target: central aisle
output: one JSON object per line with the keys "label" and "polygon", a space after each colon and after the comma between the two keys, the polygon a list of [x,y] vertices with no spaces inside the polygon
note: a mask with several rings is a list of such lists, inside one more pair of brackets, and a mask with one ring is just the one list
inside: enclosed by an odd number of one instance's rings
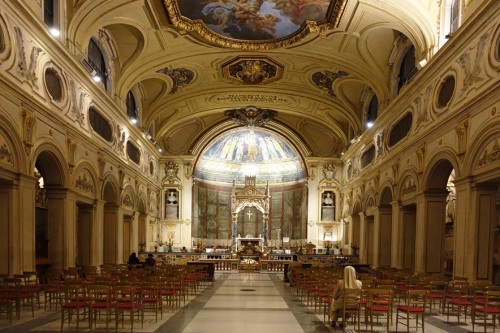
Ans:
{"label": "central aisle", "polygon": [[[181,331],[178,326],[175,331],[185,333],[216,333],[239,332],[280,333],[329,332],[331,331],[293,295],[276,274],[242,273],[238,274],[217,274],[215,283],[193,301],[201,303],[193,313],[188,307],[178,313],[184,318],[184,327]],[[172,327],[168,323],[162,327],[170,326],[169,332],[172,332]],[[190,321],[187,317],[191,317]]]}

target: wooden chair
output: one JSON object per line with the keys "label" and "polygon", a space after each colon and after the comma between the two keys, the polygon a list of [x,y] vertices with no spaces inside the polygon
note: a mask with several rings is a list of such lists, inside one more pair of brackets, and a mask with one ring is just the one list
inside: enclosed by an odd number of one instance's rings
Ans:
{"label": "wooden chair", "polygon": [[131,332],[133,332],[134,324],[136,315],[140,319],[142,327],[144,323],[144,308],[139,295],[137,295],[135,286],[115,286],[114,290],[115,310],[115,315],[116,329],[121,320],[122,325],[122,329],[124,326],[125,316],[129,317],[131,328]]}
{"label": "wooden chair", "polygon": [[474,300],[476,293],[476,286],[464,285],[459,288],[458,294],[447,302],[447,323],[449,320],[450,314],[457,317],[457,321],[460,322],[460,318],[462,310],[465,315],[465,321],[467,321],[467,313],[470,308],[472,313],[472,308],[474,304]]}
{"label": "wooden chair", "polygon": [[357,324],[357,331],[360,331],[360,327],[361,299],[362,289],[344,289],[342,314],[342,324],[345,328],[347,325],[347,320],[350,319],[355,324]]}
{"label": "wooden chair", "polygon": [[387,333],[389,330],[390,324],[392,320],[392,311],[395,289],[396,288],[373,288],[368,291],[368,300],[366,308],[365,317],[366,323],[369,317],[371,331],[373,331],[373,316],[375,315],[377,318],[377,323],[380,316],[385,316],[387,321]]}
{"label": "wooden chair", "polygon": [[427,297],[427,290],[408,290],[407,292],[405,305],[400,305],[397,307],[396,320],[396,332],[399,323],[406,325],[408,333],[410,330],[410,319],[415,318],[415,330],[418,330],[419,326],[419,317],[421,318],[421,322],[420,327],[422,328],[422,332],[424,332],[424,321],[426,305]]}
{"label": "wooden chair", "polygon": [[91,328],[91,320],[89,311],[90,307],[89,296],[88,298],[86,287],[82,285],[75,284],[63,285],[63,295],[61,299],[61,331],[63,330],[64,322],[67,321],[69,326],[76,315],[76,330],[78,331],[81,320],[82,321],[88,320],[88,327]]}
{"label": "wooden chair", "polygon": [[482,322],[484,326],[484,332],[486,332],[488,324],[488,320],[491,316],[491,324],[493,327],[493,332],[495,331],[496,321],[497,318],[500,314],[500,291],[486,291],[484,301],[479,305],[474,305],[472,313],[472,321],[473,333],[475,330],[475,325],[479,318],[483,318]]}
{"label": "wooden chair", "polygon": [[89,305],[90,309],[90,327],[97,328],[97,320],[101,315],[103,311],[105,313],[106,323],[106,332],[108,329],[110,320],[115,308],[115,303],[111,287],[110,285],[102,284],[95,285],[89,285],[87,289],[90,301]]}

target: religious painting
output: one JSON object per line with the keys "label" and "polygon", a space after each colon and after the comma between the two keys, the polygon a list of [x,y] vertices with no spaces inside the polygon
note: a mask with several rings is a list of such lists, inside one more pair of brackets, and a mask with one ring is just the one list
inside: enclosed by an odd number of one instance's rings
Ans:
{"label": "religious painting", "polygon": [[244,176],[257,176],[258,181],[264,184],[268,181],[275,184],[280,183],[295,182],[307,178],[304,165],[298,154],[289,143],[279,136],[265,130],[256,128],[246,128],[231,131],[220,136],[204,151],[195,168],[194,174],[196,178],[201,179],[226,183],[230,183],[234,180],[240,184],[244,182]]}
{"label": "religious painting", "polygon": [[305,21],[313,21],[317,22],[325,20],[331,0],[304,0],[300,1],[292,0],[177,0],[178,6],[182,15],[192,20],[202,20],[208,28],[220,35],[240,40],[269,40],[282,38],[296,33]]}

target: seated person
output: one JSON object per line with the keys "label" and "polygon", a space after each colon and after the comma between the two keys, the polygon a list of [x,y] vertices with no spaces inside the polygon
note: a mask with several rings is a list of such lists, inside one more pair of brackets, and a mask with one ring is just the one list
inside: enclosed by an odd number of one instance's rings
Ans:
{"label": "seated person", "polygon": [[154,254],[149,253],[145,261],[145,265],[151,267],[155,266],[156,262],[156,260],[153,255]]}
{"label": "seated person", "polygon": [[128,265],[137,265],[142,264],[137,256],[136,252],[132,252],[129,257],[128,260]]}

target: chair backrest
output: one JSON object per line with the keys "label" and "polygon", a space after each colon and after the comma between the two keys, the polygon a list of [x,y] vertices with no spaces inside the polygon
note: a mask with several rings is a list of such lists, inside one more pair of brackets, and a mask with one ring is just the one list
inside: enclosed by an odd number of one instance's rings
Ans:
{"label": "chair backrest", "polygon": [[409,290],[407,293],[406,304],[407,306],[414,307],[420,307],[423,309],[425,309],[427,297],[427,293],[429,293],[425,290]]}
{"label": "chair backrest", "polygon": [[486,291],[485,294],[486,298],[485,299],[484,307],[487,308],[491,307],[496,308],[498,308],[500,304],[500,291],[494,290],[496,291]]}
{"label": "chair backrest", "polygon": [[349,289],[347,288],[343,290],[343,307],[344,311],[355,310],[359,310],[362,290],[360,289]]}
{"label": "chair backrest", "polygon": [[392,303],[395,291],[395,289],[393,288],[373,288],[369,290],[368,295],[368,304],[371,305],[380,304],[389,305],[389,307]]}

